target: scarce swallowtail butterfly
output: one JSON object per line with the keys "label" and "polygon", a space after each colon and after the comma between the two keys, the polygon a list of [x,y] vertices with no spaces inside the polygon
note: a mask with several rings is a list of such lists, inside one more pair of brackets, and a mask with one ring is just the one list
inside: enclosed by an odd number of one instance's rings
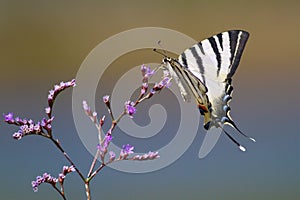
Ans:
{"label": "scarce swallowtail butterfly", "polygon": [[239,64],[244,48],[249,36],[248,32],[240,30],[232,30],[220,33],[202,41],[187,49],[176,59],[165,56],[163,60],[164,67],[168,70],[173,80],[174,79],[178,86],[184,101],[190,101],[191,98],[195,100],[200,112],[204,117],[204,128],[208,130],[213,127],[217,128],[221,128],[224,133],[243,151],[247,150],[242,146],[227,132],[223,129],[223,125],[226,124],[230,125],[238,131],[242,135],[254,141],[254,139],[247,136],[236,126],[229,113],[230,111],[229,102],[232,98],[232,94],[233,88],[231,84],[232,82],[232,78]]}

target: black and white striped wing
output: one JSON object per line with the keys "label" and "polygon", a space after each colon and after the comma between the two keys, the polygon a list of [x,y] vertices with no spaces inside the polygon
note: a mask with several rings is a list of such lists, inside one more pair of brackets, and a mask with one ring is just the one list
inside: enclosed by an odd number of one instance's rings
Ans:
{"label": "black and white striped wing", "polygon": [[[228,103],[231,98],[233,88],[231,85],[231,79],[237,68],[241,58],[241,56],[250,33],[239,30],[232,30],[215,35],[198,43],[186,50],[179,56],[178,60],[181,66],[186,69],[203,83],[207,88],[207,92],[206,94],[211,105],[210,110],[211,120],[215,126],[220,122],[229,124],[237,128],[229,115],[229,111],[230,109]],[[209,124],[205,124],[206,129],[209,129]]]}

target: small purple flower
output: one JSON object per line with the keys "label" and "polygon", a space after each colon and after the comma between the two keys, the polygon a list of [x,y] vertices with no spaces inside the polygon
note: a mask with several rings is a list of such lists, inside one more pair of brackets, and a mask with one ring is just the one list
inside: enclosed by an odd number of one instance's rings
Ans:
{"label": "small purple flower", "polygon": [[154,74],[154,70],[151,70],[151,68],[146,66],[143,64],[141,67],[142,75],[145,77],[149,77],[153,75]]}
{"label": "small purple flower", "polygon": [[69,174],[71,172],[75,172],[76,170],[74,166],[72,164],[68,169]]}
{"label": "small purple flower", "polygon": [[66,174],[68,170],[69,166],[63,166],[63,173]]}
{"label": "small purple flower", "polygon": [[103,140],[102,144],[100,144],[99,143],[98,148],[101,152],[105,153],[107,152],[107,148],[108,148],[110,141],[111,143],[112,137],[110,134],[106,134]]}
{"label": "small purple flower", "polygon": [[165,76],[161,82],[159,84],[163,86],[161,87],[165,87],[169,88],[171,85],[170,79],[171,80],[168,76]]}
{"label": "small purple flower", "polygon": [[34,132],[39,133],[37,132],[41,132],[41,126],[39,121],[37,124],[35,124],[33,128]]}
{"label": "small purple flower", "polygon": [[48,102],[49,100],[53,100],[53,99],[55,92],[54,90],[49,90],[48,98]]}
{"label": "small purple flower", "polygon": [[47,124],[47,119],[45,118],[43,118],[40,123],[42,127],[45,127]]}
{"label": "small purple flower", "polygon": [[59,87],[59,85],[54,85],[54,91],[57,91],[61,89],[61,87],[60,86],[64,87],[62,86],[64,86],[62,82],[61,82]]}
{"label": "small purple flower", "polygon": [[167,87],[167,88],[171,86],[170,78],[166,76],[167,77],[163,77],[163,78],[158,84],[156,83],[153,88],[154,91],[159,91],[166,87]]}
{"label": "small purple flower", "polygon": [[110,158],[109,159],[109,163],[113,162],[115,160],[115,156],[116,156],[114,152],[112,151],[109,152]]}
{"label": "small purple flower", "polygon": [[102,127],[105,121],[105,114],[99,121],[100,126]]}
{"label": "small purple flower", "polygon": [[27,134],[27,133],[31,132],[30,127],[27,125],[22,125],[20,128],[20,132],[21,130],[23,134]]}
{"label": "small purple flower", "polygon": [[51,109],[52,108],[49,107],[45,108],[45,112],[50,118]]}
{"label": "small purple flower", "polygon": [[4,115],[5,121],[5,122],[10,123],[14,123],[14,118],[12,117],[14,117],[12,112],[10,112],[6,115]]}
{"label": "small purple flower", "polygon": [[72,80],[65,83],[66,88],[67,87],[72,87],[70,86],[75,87],[76,85],[76,81],[77,80],[73,79]]}
{"label": "small purple flower", "polygon": [[133,152],[134,148],[134,147],[129,144],[125,145],[123,145],[122,149],[123,153],[127,154],[131,154],[135,152]]}
{"label": "small purple flower", "polygon": [[163,70],[163,77],[169,77],[170,75],[170,74],[169,70]]}
{"label": "small purple flower", "polygon": [[39,184],[35,181],[32,181],[31,183],[33,191],[36,192],[38,192],[38,188]]}
{"label": "small purple flower", "polygon": [[148,94],[147,97],[150,98],[157,92],[152,88]]}
{"label": "small purple flower", "polygon": [[97,114],[96,112],[92,112],[90,107],[88,105],[86,101],[83,101],[83,108],[85,112],[85,114],[89,117],[90,117],[91,120],[95,123],[97,119]]}
{"label": "small purple flower", "polygon": [[41,127],[48,131],[51,131],[52,127],[51,124],[54,119],[53,115],[50,119],[43,118],[40,123],[39,123]]}
{"label": "small purple flower", "polygon": [[22,121],[23,124],[27,124],[28,122],[28,121],[25,117]]}
{"label": "small purple flower", "polygon": [[90,108],[85,100],[84,102],[83,100],[82,105],[83,103],[83,108],[85,112],[90,112]]}
{"label": "small purple flower", "polygon": [[132,118],[132,115],[135,114],[136,110],[137,109],[133,106],[135,105],[134,102],[128,101],[126,102],[125,103],[125,110],[128,115]]}
{"label": "small purple flower", "polygon": [[112,139],[112,137],[110,133],[108,134],[106,134],[104,140],[105,143],[109,144],[109,143]]}
{"label": "small purple flower", "polygon": [[150,67],[146,67],[144,64],[141,66],[141,70],[143,78],[143,83],[148,82],[149,77],[151,77],[155,72],[153,69],[152,71]]}
{"label": "small purple flower", "polygon": [[23,123],[21,118],[20,117],[16,117],[15,120],[16,123],[19,124]]}
{"label": "small purple flower", "polygon": [[143,95],[147,92],[148,86],[148,82],[147,84],[146,82],[142,84],[141,93],[141,95]]}
{"label": "small purple flower", "polygon": [[147,68],[146,65],[142,64],[141,68],[142,76],[144,77],[145,76],[147,72]]}
{"label": "small purple flower", "polygon": [[20,140],[23,136],[22,132],[19,130],[19,131],[14,133],[12,136],[14,139]]}
{"label": "small purple flower", "polygon": [[105,95],[104,97],[103,95],[103,101],[106,105],[109,101],[109,95]]}
{"label": "small purple flower", "polygon": [[110,108],[110,104],[109,97],[110,99],[109,95],[105,95],[104,97],[103,95],[103,101],[107,107],[109,111],[110,112],[111,112]]}
{"label": "small purple flower", "polygon": [[128,158],[126,157],[130,156],[128,155],[134,153],[134,151],[133,153],[134,147],[129,144],[125,145],[123,145],[123,149],[122,147],[119,158],[120,160],[124,160]]}
{"label": "small purple flower", "polygon": [[58,181],[61,183],[63,183],[65,178],[68,173],[72,172],[76,171],[75,170],[74,166],[69,166],[71,167],[67,166],[63,166],[62,174],[61,172],[58,177]]}
{"label": "small purple flower", "polygon": [[52,128],[51,124],[47,124],[44,128],[48,131],[50,131]]}
{"label": "small purple flower", "polygon": [[65,178],[65,174],[61,173],[60,172],[58,176],[59,182],[63,182],[63,181]]}

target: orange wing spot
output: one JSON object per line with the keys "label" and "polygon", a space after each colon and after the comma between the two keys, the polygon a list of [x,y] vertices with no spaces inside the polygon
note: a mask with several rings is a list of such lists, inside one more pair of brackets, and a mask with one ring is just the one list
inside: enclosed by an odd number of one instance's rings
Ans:
{"label": "orange wing spot", "polygon": [[204,105],[199,104],[198,106],[200,110],[205,111],[203,112],[208,112],[208,108]]}

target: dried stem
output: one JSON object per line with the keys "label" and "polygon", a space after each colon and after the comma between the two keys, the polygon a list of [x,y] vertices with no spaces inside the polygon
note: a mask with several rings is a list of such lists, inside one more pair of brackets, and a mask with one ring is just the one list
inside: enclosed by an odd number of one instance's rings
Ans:
{"label": "dried stem", "polygon": [[106,166],[106,165],[102,163],[99,168],[96,169],[91,175],[88,179],[87,182],[91,181],[96,174],[103,168]]}
{"label": "dried stem", "polygon": [[55,190],[59,193],[64,200],[66,200],[66,198],[63,191],[61,191],[54,185],[52,185]]}
{"label": "dried stem", "polygon": [[51,137],[50,138],[50,139],[57,147],[63,154],[68,161],[69,161],[72,166],[74,166],[74,168],[82,180],[85,181],[85,179],[81,172],[79,170],[73,162],[69,156],[64,150],[60,144],[58,140],[56,140]]}
{"label": "dried stem", "polygon": [[98,158],[100,152],[98,148],[97,150],[92,163],[89,171],[87,177],[90,177],[92,173],[93,170]]}
{"label": "dried stem", "polygon": [[89,185],[89,181],[86,181],[85,184],[85,188],[86,192],[87,200],[91,200],[91,194]]}

